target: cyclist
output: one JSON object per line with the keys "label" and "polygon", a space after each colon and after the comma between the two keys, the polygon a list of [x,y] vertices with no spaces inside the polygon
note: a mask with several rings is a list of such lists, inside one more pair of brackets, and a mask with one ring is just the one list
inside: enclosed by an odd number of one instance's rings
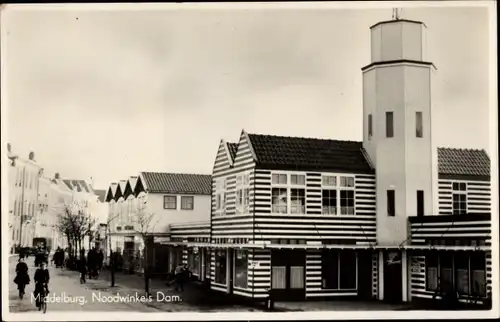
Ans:
{"label": "cyclist", "polygon": [[46,262],[42,262],[39,267],[36,271],[34,276],[35,286],[34,294],[36,301],[36,305],[38,309],[41,309],[41,301],[43,299],[38,296],[44,291],[44,286],[45,288],[45,294],[46,296],[49,292],[48,284],[50,279],[49,273]]}

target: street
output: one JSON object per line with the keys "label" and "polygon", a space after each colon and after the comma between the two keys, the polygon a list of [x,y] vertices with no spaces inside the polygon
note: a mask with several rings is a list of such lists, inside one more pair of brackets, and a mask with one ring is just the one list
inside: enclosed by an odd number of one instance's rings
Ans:
{"label": "street", "polygon": [[[142,277],[132,275],[125,275],[118,273],[116,286],[112,288],[109,285],[109,277],[107,272],[103,272],[101,277],[96,280],[89,280],[84,284],[80,284],[78,272],[58,268],[48,265],[50,277],[49,288],[50,292],[47,311],[82,311],[91,312],[95,311],[108,312],[115,312],[119,311],[130,312],[206,312],[210,311],[223,312],[246,312],[259,311],[263,309],[230,303],[220,303],[208,294],[201,293],[196,289],[187,287],[184,292],[176,292],[165,284],[155,280],[150,280],[152,298],[144,297]],[[11,313],[22,312],[33,312],[37,311],[32,295],[34,288],[33,276],[35,272],[34,257],[30,257],[25,261],[28,265],[31,282],[26,288],[23,300],[19,300],[17,286],[13,282],[15,275],[15,268],[18,256],[9,257],[9,308]]]}
{"label": "street", "polygon": [[[123,311],[146,312],[159,312],[159,309],[145,305],[143,303],[119,301],[110,302],[105,300],[113,293],[105,291],[98,291],[89,289],[88,285],[81,285],[77,273],[57,269],[53,266],[49,266],[50,279],[49,288],[51,294],[54,300],[50,301],[47,306],[47,311]],[[18,291],[16,286],[13,282],[18,256],[9,258],[9,308],[11,313],[20,312],[30,312],[37,311],[34,300],[32,296],[34,288],[33,276],[35,271],[34,262],[34,257],[29,257],[27,261],[31,282],[27,285],[24,298],[21,301],[18,296]]]}

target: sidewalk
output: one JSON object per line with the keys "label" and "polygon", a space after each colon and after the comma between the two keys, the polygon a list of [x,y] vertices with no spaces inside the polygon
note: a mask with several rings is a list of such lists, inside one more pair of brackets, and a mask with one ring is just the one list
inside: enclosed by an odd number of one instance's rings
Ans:
{"label": "sidewalk", "polygon": [[[227,296],[218,292],[208,290],[203,284],[196,282],[191,282],[184,286],[184,291],[175,291],[174,286],[167,286],[165,281],[156,278],[150,280],[150,294],[154,297],[154,302],[144,304],[166,312],[196,311],[201,312],[217,311],[215,312],[242,311],[250,312],[255,311],[264,311],[264,306],[250,305],[234,297]],[[103,292],[109,292],[115,295],[118,293],[121,295],[133,295],[138,294],[140,296],[145,294],[144,280],[143,276],[118,272],[115,275],[115,287],[110,287],[110,272],[105,270],[101,274],[98,280],[87,280],[86,285],[87,288]],[[179,296],[182,302],[174,302],[156,301],[157,295],[161,298],[164,296],[168,297]],[[78,273],[74,272],[77,277]]]}

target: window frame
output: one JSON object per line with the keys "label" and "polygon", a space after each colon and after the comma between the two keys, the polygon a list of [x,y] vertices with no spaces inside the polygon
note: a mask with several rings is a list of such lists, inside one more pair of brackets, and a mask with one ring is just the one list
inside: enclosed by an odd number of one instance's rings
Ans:
{"label": "window frame", "polygon": [[359,263],[359,259],[358,252],[354,250],[350,250],[354,253],[354,261],[355,271],[354,276],[355,284],[354,288],[342,288],[341,285],[342,276],[341,271],[342,266],[343,266],[341,258],[342,258],[342,250],[330,249],[324,249],[321,254],[321,262],[324,263],[325,261],[323,258],[324,255],[331,253],[335,253],[336,259],[336,263],[337,269],[336,267],[337,277],[336,288],[329,288],[323,286],[323,278],[324,268],[322,263],[321,270],[321,289],[324,290],[352,291],[358,290],[359,283],[358,279]]}
{"label": "window frame", "polygon": [[367,119],[368,125],[367,124],[368,130],[368,138],[370,141],[373,136],[373,116],[372,114],[368,114],[368,121]]}
{"label": "window frame", "polygon": [[385,122],[386,134],[386,138],[393,138],[394,136],[394,112],[392,111],[386,111],[385,114]]}
{"label": "window frame", "polygon": [[[283,214],[304,215],[307,211],[306,207],[307,203],[307,198],[306,194],[307,190],[307,175],[305,172],[301,172],[271,171],[271,213]],[[292,212],[292,208],[296,208],[299,206],[292,206],[292,189],[303,190],[304,198],[303,205],[300,212]],[[280,204],[275,205],[273,202],[275,200],[273,196],[276,189],[284,189],[286,193],[286,207],[285,211],[274,211],[278,206],[280,210],[284,206]],[[296,182],[292,184],[292,176],[296,178]],[[303,177],[303,184],[299,178]],[[276,182],[275,178],[278,178],[278,181]],[[285,178],[285,180],[281,179]]]}
{"label": "window frame", "polygon": [[[351,174],[339,174],[330,173],[326,174],[322,174],[321,180],[322,198],[322,215],[345,215],[349,216],[356,215],[356,193],[355,189],[356,183],[356,176]],[[336,199],[335,203],[336,207],[335,214],[325,213],[324,209],[323,200],[323,191],[335,191]],[[343,200],[349,200],[352,198],[342,198],[342,192],[352,192],[352,196],[353,206],[342,206]],[[332,180],[336,184],[330,184]],[[352,207],[352,213],[349,211]]]}
{"label": "window frame", "polygon": [[387,212],[387,216],[390,217],[395,217],[396,215],[396,197],[395,190],[393,189],[388,189],[386,193]]}
{"label": "window frame", "polygon": [[[425,195],[423,190],[417,190],[417,209],[416,213],[417,217],[423,217],[425,214]],[[420,201],[421,199],[421,203]]]}
{"label": "window frame", "polygon": [[424,133],[423,124],[423,112],[421,111],[416,111],[415,114],[415,122],[416,138],[423,138],[423,131]]}
{"label": "window frame", "polygon": [[[181,203],[180,209],[183,210],[191,211],[194,210],[194,196],[190,195],[181,195],[181,200],[180,205]],[[191,199],[191,208],[184,208],[183,201],[183,200],[187,200],[185,199]]]}
{"label": "window frame", "polygon": [[250,172],[249,171],[238,174],[236,177],[236,198],[235,202],[236,208],[236,214],[250,214],[250,191],[251,187],[250,182]]}
{"label": "window frame", "polygon": [[[467,182],[463,181],[452,181],[452,214],[455,215],[463,215],[468,213],[468,186]],[[464,204],[464,209],[460,206],[456,209],[455,206],[456,204],[461,205]],[[455,198],[455,197],[459,198],[459,199],[456,203]],[[460,198],[464,198],[466,200],[460,200]]]}
{"label": "window frame", "polygon": [[[177,195],[164,195],[163,198],[163,209],[166,210],[177,210]],[[176,201],[174,203],[174,207],[167,207],[167,198],[174,198],[172,199]],[[121,206],[120,209],[121,211]]]}

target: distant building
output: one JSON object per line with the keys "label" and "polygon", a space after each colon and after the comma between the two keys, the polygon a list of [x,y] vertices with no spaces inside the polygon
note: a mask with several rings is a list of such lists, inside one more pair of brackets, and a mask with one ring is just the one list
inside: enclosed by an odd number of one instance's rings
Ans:
{"label": "distant building", "polygon": [[[160,251],[167,252],[172,251],[165,247],[161,248],[158,244],[170,241],[170,226],[186,222],[204,222],[207,226],[210,220],[211,188],[211,175],[146,172],[141,172],[139,175],[110,185],[106,195],[106,201],[109,205],[108,234],[111,250],[124,254],[125,266],[129,265],[133,258],[144,249],[142,237],[146,234],[153,236],[158,252],[155,257],[159,262],[163,259],[172,258],[171,262],[158,263],[156,267],[166,273],[175,264],[172,256],[165,254],[161,256]],[[177,263],[181,261],[182,254],[179,254]]]}
{"label": "distant building", "polygon": [[9,179],[8,177],[9,187],[8,191],[9,199],[9,224],[10,246],[11,251],[17,246],[31,246],[35,233],[35,215],[38,211],[38,199],[39,179],[42,172],[42,168],[35,160],[35,156],[34,152],[30,152],[28,158],[23,158],[12,152],[10,144],[8,147]]}

